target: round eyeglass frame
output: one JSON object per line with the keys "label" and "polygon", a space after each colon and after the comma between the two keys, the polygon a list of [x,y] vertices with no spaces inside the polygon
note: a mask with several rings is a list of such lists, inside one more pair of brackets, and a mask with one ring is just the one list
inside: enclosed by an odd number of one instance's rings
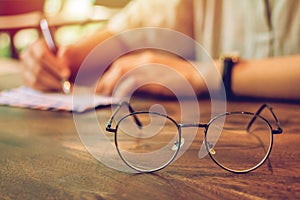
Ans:
{"label": "round eyeglass frame", "polygon": [[[268,166],[270,171],[272,171],[272,167],[269,158],[273,145],[273,134],[279,134],[283,133],[280,123],[277,117],[273,111],[271,106],[267,104],[262,104],[256,113],[248,112],[227,112],[216,116],[211,119],[207,124],[195,123],[178,123],[172,118],[167,115],[160,113],[156,112],[142,111],[134,111],[130,104],[127,102],[122,102],[118,104],[118,108],[114,112],[107,123],[106,130],[109,132],[115,133],[114,135],[115,145],[118,153],[120,157],[127,166],[136,171],[141,173],[158,171],[164,168],[173,162],[180,150],[181,143],[182,139],[181,135],[181,128],[189,127],[193,127],[204,128],[204,141],[206,150],[210,157],[218,166],[227,171],[240,174],[241,173],[247,173],[256,169],[260,167],[264,163],[268,160]],[[214,159],[209,150],[207,139],[207,131],[210,125],[216,120],[227,115],[232,115],[235,114],[243,114],[252,115],[253,117],[249,123],[248,128],[249,128],[256,118],[262,119],[267,125],[270,130],[270,145],[263,159],[256,165],[248,169],[244,170],[233,170],[220,164],[216,159]],[[122,155],[121,151],[120,151],[117,139],[117,131],[120,124],[124,119],[128,117],[133,116],[138,126],[142,125],[136,117],[139,114],[151,114],[161,116],[166,118],[172,122],[177,127],[178,137],[178,144],[179,144],[173,156],[163,165],[150,170],[146,170],[138,168],[129,163]],[[121,107],[121,106],[125,104],[128,106],[130,113],[123,116],[116,124],[116,128],[111,128],[112,121]],[[274,118],[278,129],[273,129],[271,125],[268,120],[263,117],[259,115],[266,107],[269,110]]]}
{"label": "round eyeglass frame", "polygon": [[[270,123],[263,117],[255,114],[251,112],[228,112],[218,115],[209,121],[207,128],[205,128],[204,133],[204,141],[207,152],[210,157],[218,166],[227,171],[240,174],[245,173],[247,173],[254,170],[258,168],[265,163],[269,156],[271,152],[273,145],[273,140],[272,127]],[[252,115],[254,119],[255,118],[259,118],[265,122],[265,123],[268,127],[270,131],[270,143],[267,151],[265,155],[261,161],[254,166],[248,169],[242,170],[234,170],[227,167],[223,165],[217,160],[212,155],[212,154],[209,150],[209,148],[207,140],[207,133],[210,125],[214,123],[213,122],[222,117],[232,115],[236,115],[234,114],[247,115]]]}
{"label": "round eyeglass frame", "polygon": [[145,170],[134,166],[127,161],[122,154],[118,144],[118,138],[117,140],[118,135],[118,131],[117,131],[121,122],[125,119],[131,116],[133,116],[141,114],[147,114],[156,115],[167,118],[169,120],[177,127],[178,143],[178,144],[181,144],[181,138],[182,140],[181,133],[181,129],[178,123],[172,118],[164,114],[156,112],[141,111],[137,111],[126,115],[121,118],[118,122],[116,126],[116,131],[114,136],[114,140],[117,151],[120,157],[127,166],[137,171],[142,173],[149,172],[155,172],[160,170],[166,167],[171,164],[178,154],[180,149],[180,145],[178,145],[178,146],[175,152],[171,158],[163,165],[159,167],[155,168],[151,170]]}

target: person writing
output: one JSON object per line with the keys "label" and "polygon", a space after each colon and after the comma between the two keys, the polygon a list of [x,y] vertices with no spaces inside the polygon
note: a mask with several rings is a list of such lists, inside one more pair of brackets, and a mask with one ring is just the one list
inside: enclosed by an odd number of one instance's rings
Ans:
{"label": "person writing", "polygon": [[[55,77],[69,76],[73,82],[82,62],[95,46],[119,33],[136,28],[149,27],[155,27],[168,28],[182,33],[194,39],[206,49],[209,55],[213,58],[220,73],[224,73],[223,63],[218,60],[220,55],[235,51],[239,53],[239,61],[231,63],[230,78],[230,85],[225,85],[226,89],[230,89],[234,95],[243,96],[300,100],[300,22],[300,2],[291,0],[283,1],[269,0],[247,1],[229,0],[225,1],[207,0],[179,0],[163,1],[155,0],[151,1],[137,0],[131,2],[115,16],[111,19],[104,29],[74,44],[59,48],[56,56],[51,53],[42,39],[31,45],[20,55],[24,66],[23,76],[26,85],[41,90],[61,90],[60,80]],[[204,81],[201,76],[189,62],[177,56],[152,50],[145,50],[126,54],[113,62],[100,79],[96,89],[100,94],[111,95],[118,81],[129,71],[141,65],[149,63],[157,63],[171,67],[185,78],[199,95],[207,92]],[[169,74],[164,74],[159,71],[152,70],[149,66],[138,76],[128,77],[128,81],[124,81],[124,93],[131,87],[137,85],[141,78],[151,80],[158,76],[167,82],[172,80]],[[146,92],[161,95],[172,95],[166,90],[151,84],[139,90]],[[201,56],[187,48],[186,55],[195,58],[195,62],[201,62]],[[110,48],[118,48],[117,45]]]}

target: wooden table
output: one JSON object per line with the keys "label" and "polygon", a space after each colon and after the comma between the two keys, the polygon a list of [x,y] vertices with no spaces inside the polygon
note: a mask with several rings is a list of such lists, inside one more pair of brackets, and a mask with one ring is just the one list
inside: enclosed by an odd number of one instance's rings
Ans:
{"label": "wooden table", "polygon": [[[82,143],[76,130],[72,113],[64,112],[41,111],[0,106],[0,195],[0,199],[300,199],[300,171],[299,167],[300,159],[300,104],[290,103],[270,102],[281,121],[285,134],[275,136],[274,146],[270,157],[273,167],[273,172],[269,171],[266,164],[255,171],[247,174],[234,174],[225,171],[218,167],[208,156],[202,159],[197,158],[197,154],[202,143],[203,130],[200,130],[193,143],[183,156],[167,168],[155,173],[132,175],[112,169],[99,162],[87,151]],[[145,99],[139,97],[133,100],[133,106],[138,110],[154,103],[159,103],[165,106],[168,113],[179,120],[180,115],[177,108],[177,102],[169,100]],[[261,102],[249,102],[228,102],[228,110],[242,110],[255,111]],[[206,122],[210,119],[210,102],[207,98],[199,101],[202,116],[201,121]],[[99,118],[100,126],[104,126],[110,115],[110,108],[103,108],[96,111]],[[0,79],[0,86],[5,81],[5,88],[11,79],[6,76],[2,75]],[[90,114],[86,113],[86,118]]]}

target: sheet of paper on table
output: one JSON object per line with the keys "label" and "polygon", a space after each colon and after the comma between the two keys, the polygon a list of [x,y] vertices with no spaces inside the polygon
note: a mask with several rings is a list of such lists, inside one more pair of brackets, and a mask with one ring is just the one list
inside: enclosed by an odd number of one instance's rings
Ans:
{"label": "sheet of paper on table", "polygon": [[[74,97],[73,95],[67,95],[60,93],[45,93],[31,89],[24,86],[0,92],[0,105],[4,105],[18,107],[34,109],[43,110],[65,111],[82,112],[96,108],[96,107],[109,105],[117,101],[111,97],[96,95],[94,97],[86,96],[82,95]],[[73,99],[76,98],[76,101]]]}

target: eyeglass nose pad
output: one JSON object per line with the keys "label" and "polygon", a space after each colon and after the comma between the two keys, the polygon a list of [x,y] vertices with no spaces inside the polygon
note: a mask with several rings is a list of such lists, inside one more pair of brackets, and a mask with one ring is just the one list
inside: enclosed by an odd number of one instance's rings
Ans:
{"label": "eyeglass nose pad", "polygon": [[[179,142],[177,141],[175,141],[173,147],[172,145],[172,150],[175,151],[177,151],[179,147]],[[184,142],[185,141],[183,137],[182,136],[181,141],[180,148],[183,146]]]}
{"label": "eyeglass nose pad", "polygon": [[213,149],[213,145],[209,143],[208,146],[209,149],[208,150],[210,154],[215,155],[216,153],[217,152]]}
{"label": "eyeglass nose pad", "polygon": [[206,147],[204,140],[198,154],[198,156],[201,160],[203,158],[209,153],[213,155],[217,154],[216,153],[216,152],[213,147],[215,145],[213,145],[209,143],[208,144],[208,149],[209,147],[208,151]]}

